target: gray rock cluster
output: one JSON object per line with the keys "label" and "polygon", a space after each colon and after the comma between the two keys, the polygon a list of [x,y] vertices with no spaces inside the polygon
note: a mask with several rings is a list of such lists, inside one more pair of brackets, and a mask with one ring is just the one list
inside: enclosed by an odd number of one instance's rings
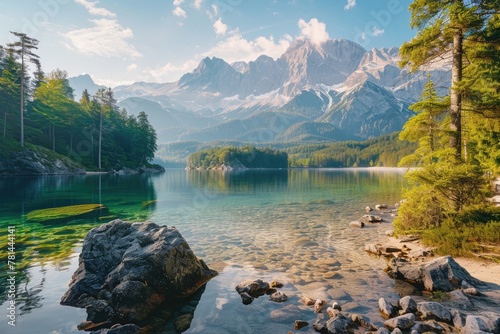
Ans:
{"label": "gray rock cluster", "polygon": [[283,283],[276,281],[269,283],[258,279],[256,280],[251,280],[245,281],[237,285],[235,288],[242,300],[242,303],[246,305],[251,304],[254,300],[254,299],[264,295],[269,295],[271,301],[280,302],[278,303],[284,302],[288,299],[287,295],[276,290],[283,287]]}
{"label": "gray rock cluster", "polygon": [[409,261],[403,258],[394,258],[389,261],[386,271],[391,277],[408,281],[421,286],[426,290],[431,291],[450,291],[463,288],[474,295],[474,286],[482,283],[473,277],[450,256],[445,256],[436,259],[430,262],[423,263],[415,261]]}
{"label": "gray rock cluster", "polygon": [[104,323],[106,328],[118,323],[131,323],[141,326],[162,305],[175,303],[184,298],[191,296],[210,279],[217,275],[216,271],[209,269],[206,264],[195,256],[186,241],[175,227],[159,226],[151,222],[131,223],[115,220],[91,230],[85,238],[79,260],[79,266],[73,276],[68,289],[61,300],[61,304],[87,309],[87,319],[84,328],[92,328],[94,324]]}
{"label": "gray rock cluster", "polygon": [[366,214],[361,217],[357,220],[349,222],[349,225],[353,227],[362,228],[370,224],[377,223],[381,223],[385,221],[381,216],[387,213],[390,213],[396,210],[395,208],[389,208],[389,206],[385,204],[375,204],[375,210],[379,211],[380,215],[373,215],[369,213],[374,210],[369,206],[365,207]]}
{"label": "gray rock cluster", "polygon": [[430,332],[431,333],[459,333],[463,334],[482,333],[500,333],[500,314],[490,312],[486,312],[480,315],[476,315],[470,314],[466,315],[455,309],[448,308],[437,302],[421,302],[417,303],[409,296],[405,296],[399,300],[396,307],[382,297],[379,301],[379,310],[384,317],[388,318],[384,323],[384,328],[380,328],[376,333],[390,333],[394,334],[403,332],[413,334]]}

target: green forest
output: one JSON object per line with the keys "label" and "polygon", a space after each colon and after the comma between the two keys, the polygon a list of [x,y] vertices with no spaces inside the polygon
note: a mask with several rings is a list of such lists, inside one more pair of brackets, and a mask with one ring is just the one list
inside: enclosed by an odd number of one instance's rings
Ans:
{"label": "green forest", "polygon": [[406,175],[411,185],[399,210],[399,214],[394,223],[398,234],[421,233],[425,243],[436,245],[441,253],[456,255],[483,253],[500,262],[500,208],[493,206],[487,199],[495,193],[491,182],[500,172],[500,1],[450,1],[416,0],[410,4],[411,19],[410,27],[418,31],[415,37],[400,47],[401,65],[415,72],[430,65],[437,59],[447,59],[451,65],[451,88],[448,96],[438,96],[434,83],[429,79],[420,100],[410,107],[416,114],[405,125],[399,138],[418,143],[418,148],[399,162],[400,166],[419,167]]}
{"label": "green forest", "polygon": [[415,150],[417,146],[414,142],[398,141],[398,133],[382,136],[377,138],[365,141],[349,141],[325,144],[305,145],[297,146],[284,149],[289,155],[289,163],[290,167],[313,167],[320,168],[327,167],[331,168],[348,167],[395,167],[402,158]]}
{"label": "green forest", "polygon": [[147,165],[153,159],[156,148],[156,132],[149,122],[145,112],[141,112],[137,117],[129,115],[125,109],[120,110],[111,89],[101,89],[92,96],[86,91],[79,97],[75,97],[67,79],[67,73],[59,69],[47,74],[42,71],[41,60],[36,52],[39,41],[21,33],[13,33],[18,41],[0,47],[0,120],[1,138],[0,143],[2,158],[8,158],[10,152],[27,148],[35,151],[41,146],[68,157],[88,170],[95,171],[117,169],[124,167],[134,168]]}
{"label": "green forest", "polygon": [[219,148],[210,148],[191,154],[188,158],[187,167],[191,169],[215,169],[219,168],[223,165],[235,168],[288,168],[288,158],[287,153],[269,148],[259,149],[252,146],[248,145],[240,148],[232,146]]}
{"label": "green forest", "polygon": [[[418,146],[417,143],[404,140],[398,140],[399,132],[364,141],[349,141],[326,143],[307,143],[301,144],[284,142],[280,143],[265,144],[258,148],[263,148],[267,147],[284,152],[288,155],[288,167],[332,168],[349,167],[396,167],[401,159],[415,151]],[[191,141],[189,142],[178,142],[166,144],[160,144],[155,157],[163,160],[163,163],[176,167],[184,167],[186,163],[185,152],[192,153],[214,147],[242,147],[250,144],[236,141],[225,141],[206,143]]]}

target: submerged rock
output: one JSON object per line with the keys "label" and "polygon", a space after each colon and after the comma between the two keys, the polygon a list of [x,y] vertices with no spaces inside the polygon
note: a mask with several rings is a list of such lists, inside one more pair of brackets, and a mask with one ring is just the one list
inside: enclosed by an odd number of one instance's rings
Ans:
{"label": "submerged rock", "polygon": [[79,260],[79,266],[73,276],[68,289],[61,300],[61,305],[66,305],[87,308],[88,320],[96,323],[106,321],[112,324],[120,322],[136,323],[147,318],[160,305],[173,302],[192,295],[209,280],[217,275],[216,271],[209,269],[205,263],[196,257],[185,240],[175,227],[161,226],[148,222],[131,224],[120,220],[116,220],[91,230],[85,238]]}
{"label": "submerged rock", "polygon": [[253,281],[249,280],[250,281],[245,281],[237,285],[235,289],[240,294],[244,292],[245,292],[254,297],[256,297],[264,295],[270,288],[270,284],[259,279]]}
{"label": "submerged rock", "polygon": [[53,222],[62,222],[73,219],[82,218],[97,217],[105,215],[109,213],[108,209],[104,205],[100,204],[81,204],[79,205],[75,205],[51,208],[34,210],[29,212],[26,216],[27,221],[32,222],[42,223]]}
{"label": "submerged rock", "polygon": [[364,224],[371,223],[380,223],[384,220],[379,216],[370,215],[366,214],[367,215],[363,215],[359,220],[361,222],[366,223]]}
{"label": "submerged rock", "polygon": [[276,292],[270,295],[270,300],[281,303],[281,302],[285,302],[288,298],[289,297],[285,294],[281,292]]}
{"label": "submerged rock", "polygon": [[362,228],[366,225],[362,222],[358,221],[351,221],[349,224],[351,227]]}

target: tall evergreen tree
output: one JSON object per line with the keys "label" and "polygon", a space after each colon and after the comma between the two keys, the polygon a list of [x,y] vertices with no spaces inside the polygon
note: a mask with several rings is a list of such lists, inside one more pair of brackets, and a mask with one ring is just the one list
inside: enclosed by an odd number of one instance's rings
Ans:
{"label": "tall evergreen tree", "polygon": [[140,153],[139,156],[139,164],[141,165],[149,161],[154,158],[154,154],[157,148],[156,141],[157,138],[155,130],[148,120],[147,115],[144,111],[141,111],[137,117],[137,123],[139,131],[139,140],[133,144],[136,145]]}
{"label": "tall evergreen tree", "polygon": [[25,64],[27,61],[39,65],[39,56],[32,51],[39,48],[37,46],[39,41],[33,38],[28,37],[26,34],[17,32],[10,32],[15,36],[19,38],[19,41],[12,43],[7,44],[8,47],[7,50],[10,50],[19,56],[21,62],[20,81],[21,79],[20,96],[20,121],[21,125],[20,130],[20,143],[23,148],[24,146],[24,116],[25,94],[25,79],[27,66]]}
{"label": "tall evergreen tree", "polygon": [[451,59],[451,80],[452,85],[450,93],[450,146],[454,151],[457,159],[461,160],[461,121],[463,89],[462,85],[464,68],[466,64],[463,53],[469,50],[463,48],[467,46],[467,41],[483,33],[487,23],[495,9],[499,6],[499,1],[469,0],[414,0],[410,6],[411,16],[410,27],[419,29],[417,35],[409,42],[403,44],[400,51],[402,57],[401,66],[410,65],[414,71],[425,65],[429,65],[442,59]]}
{"label": "tall evergreen tree", "polygon": [[448,98],[438,97],[434,84],[428,76],[428,80],[421,97],[420,101],[410,106],[410,109],[417,113],[417,114],[408,120],[404,126],[402,131],[399,135],[399,139],[419,143],[419,147],[414,153],[407,156],[400,161],[399,165],[404,166],[412,166],[433,163],[438,154],[435,152],[441,148],[439,144],[443,136],[444,132],[441,125],[443,119],[442,114],[446,112],[449,105]]}
{"label": "tall evergreen tree", "polygon": [[103,122],[105,117],[109,117],[117,108],[116,100],[114,97],[113,92],[111,88],[105,89],[104,88],[98,90],[95,95],[95,98],[100,108],[99,119],[99,128],[98,151],[98,169],[101,170],[102,168],[102,155],[103,133]]}
{"label": "tall evergreen tree", "polygon": [[15,120],[9,121],[8,116],[15,114],[14,110],[18,108],[19,104],[19,100],[17,97],[19,96],[20,88],[18,77],[20,71],[19,64],[16,62],[12,52],[8,52],[7,54],[3,54],[0,60],[0,106],[2,106],[3,118],[3,137],[6,137],[8,128],[7,125],[10,121],[10,131],[15,132],[14,128]]}

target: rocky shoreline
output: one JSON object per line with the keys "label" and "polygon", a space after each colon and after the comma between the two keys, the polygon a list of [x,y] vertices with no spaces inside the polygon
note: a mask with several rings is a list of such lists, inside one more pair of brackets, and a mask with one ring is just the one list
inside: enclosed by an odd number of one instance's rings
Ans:
{"label": "rocky shoreline", "polygon": [[[57,154],[47,149],[39,148],[38,151],[27,149],[18,152],[12,153],[8,159],[0,159],[0,176],[25,176],[48,175],[84,175],[88,173],[82,166],[65,156]],[[153,174],[158,173],[162,173],[166,170],[161,166],[155,164],[150,166],[142,166],[138,168],[121,167],[113,170],[102,172],[108,174],[120,174],[118,175],[145,173]]]}
{"label": "rocky shoreline", "polygon": [[[232,285],[236,304],[241,298],[242,307],[251,313],[257,310],[269,310],[269,319],[256,315],[261,321],[270,321],[269,329],[278,324],[290,329],[290,333],[395,333],[414,334],[427,332],[440,333],[500,333],[500,285],[478,280],[467,267],[463,267],[450,257],[437,258],[432,249],[422,247],[419,238],[395,239],[383,234],[384,227],[390,224],[395,208],[380,206],[374,215],[371,209],[360,221],[366,226],[360,229],[350,226],[345,227],[351,232],[362,234],[377,230],[380,238],[365,239],[367,253],[360,249],[360,254],[351,254],[367,260],[374,256],[381,265],[387,258],[387,274],[379,270],[380,276],[377,280],[394,280],[394,289],[373,294],[368,282],[365,291],[359,294],[347,286],[345,271],[339,274],[342,259],[323,259],[321,268],[311,268],[309,264],[310,271],[325,270],[329,279],[325,281],[317,280],[305,281],[293,279],[284,275],[261,277],[268,269],[255,275],[246,276],[239,285]],[[158,288],[164,284],[156,284],[148,274],[139,279],[129,270],[142,267],[131,264],[135,261],[132,255],[156,248],[153,238],[157,225],[150,223],[138,223],[130,225],[116,221],[91,232],[86,240],[95,242],[93,247],[87,245],[90,256],[85,263],[75,274],[71,290],[63,299],[63,303],[87,308],[89,318],[79,326],[94,333],[124,333],[155,332],[149,324],[165,329],[165,333],[181,333],[191,326],[195,311],[204,289],[203,285],[194,295],[186,299],[176,294],[164,307],[167,294],[158,299]],[[122,245],[111,249],[124,249],[117,257],[111,273],[101,278],[98,290],[86,292],[81,296],[75,282],[86,274],[92,282],[97,274],[89,271],[95,258],[103,258],[94,254],[97,250],[105,251],[102,234]],[[357,289],[364,290],[362,281],[373,282],[365,273],[371,272],[358,269],[355,275]],[[142,289],[160,303],[154,304],[136,298],[136,288]],[[229,270],[235,275],[243,270],[236,265]],[[225,310],[237,316],[244,310]],[[134,305],[127,303],[129,293],[133,297]],[[132,277],[132,282],[116,284],[116,282],[126,282],[126,277]],[[214,267],[220,272],[229,265]],[[144,236],[136,235],[136,230],[145,232]],[[171,270],[164,275],[172,275],[171,269],[177,266],[168,266]],[[125,243],[133,246],[125,251]],[[178,233],[168,229],[164,233]],[[213,275],[209,272],[204,281]],[[495,276],[495,270],[488,275]]]}

